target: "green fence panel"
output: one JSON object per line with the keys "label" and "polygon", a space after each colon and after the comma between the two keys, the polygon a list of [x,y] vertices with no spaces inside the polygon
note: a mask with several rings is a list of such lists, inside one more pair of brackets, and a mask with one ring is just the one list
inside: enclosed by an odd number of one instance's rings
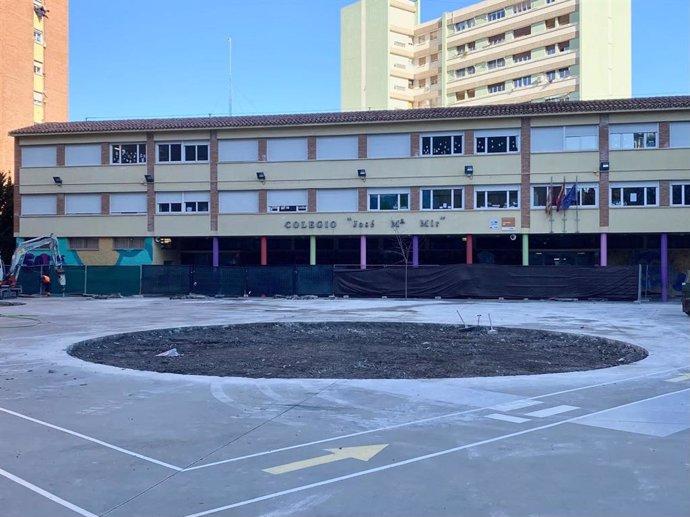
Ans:
{"label": "green fence panel", "polygon": [[83,294],[84,280],[84,266],[64,266],[66,285],[64,288],[59,285],[57,272],[53,266],[43,266],[23,266],[20,270],[17,285],[22,288],[22,293],[26,295],[35,295],[40,293],[40,277],[46,273],[51,277],[51,291],[53,295],[66,295]]}
{"label": "green fence panel", "polygon": [[333,266],[327,266],[296,266],[296,294],[301,295],[306,295],[329,296],[333,294]]}
{"label": "green fence panel", "polygon": [[197,294],[201,294],[209,296],[214,296],[220,294],[221,290],[221,275],[220,268],[209,266],[193,266],[191,273],[191,292]]}
{"label": "green fence panel", "polygon": [[[80,295],[84,294],[86,271],[85,266],[64,266],[65,278],[66,284],[63,292],[67,295]],[[51,276],[53,283],[53,293],[58,294],[62,293],[62,287],[57,284],[57,276],[53,269]]]}
{"label": "green fence panel", "polygon": [[119,294],[123,296],[128,296],[140,294],[140,282],[141,270],[140,266],[87,266],[86,271],[86,294],[93,294],[104,295]]}
{"label": "green fence panel", "polygon": [[141,289],[143,295],[185,295],[191,293],[191,286],[190,281],[191,275],[189,266],[156,266],[146,265],[142,266],[142,284]]}
{"label": "green fence panel", "polygon": [[220,294],[227,296],[243,296],[247,291],[247,278],[246,269],[243,267],[224,267],[220,269],[220,288],[221,286]]}
{"label": "green fence panel", "polygon": [[291,295],[295,294],[294,283],[294,268],[290,266],[283,267],[279,266],[271,267],[265,266],[247,267],[247,293],[251,296],[258,296]]}

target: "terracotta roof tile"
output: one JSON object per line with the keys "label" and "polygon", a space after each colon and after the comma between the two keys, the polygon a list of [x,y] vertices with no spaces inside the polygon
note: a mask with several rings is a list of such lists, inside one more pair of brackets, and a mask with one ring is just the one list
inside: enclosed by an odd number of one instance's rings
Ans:
{"label": "terracotta roof tile", "polygon": [[628,111],[657,111],[690,108],[690,96],[674,96],[625,99],[582,101],[568,101],[456,107],[321,113],[243,116],[114,120],[41,123],[9,132],[11,136],[108,132],[152,131],[168,130],[253,128],[289,126],[331,125],[365,123],[457,119],[515,117],[535,115],[590,113],[606,113]]}

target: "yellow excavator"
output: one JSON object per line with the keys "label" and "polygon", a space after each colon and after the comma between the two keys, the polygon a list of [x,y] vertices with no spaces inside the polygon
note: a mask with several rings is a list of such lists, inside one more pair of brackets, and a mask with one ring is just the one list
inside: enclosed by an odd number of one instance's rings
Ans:
{"label": "yellow excavator", "polygon": [[12,257],[9,267],[6,272],[1,260],[0,263],[0,299],[17,297],[22,291],[21,286],[16,285],[26,254],[31,251],[37,249],[47,247],[49,248],[52,264],[57,274],[58,284],[64,288],[66,283],[62,257],[59,252],[59,248],[58,239],[52,234],[43,236],[25,241],[18,245]]}

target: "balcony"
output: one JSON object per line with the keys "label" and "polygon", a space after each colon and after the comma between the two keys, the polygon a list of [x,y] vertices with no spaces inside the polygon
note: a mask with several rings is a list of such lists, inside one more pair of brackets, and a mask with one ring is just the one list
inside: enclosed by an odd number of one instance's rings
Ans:
{"label": "balcony", "polygon": [[455,102],[449,102],[449,105],[460,105],[465,106],[480,105],[484,105],[488,103],[497,104],[517,103],[530,102],[534,100],[541,100],[552,97],[555,98],[567,96],[577,90],[578,80],[575,76],[564,79],[557,79],[553,82],[549,82],[542,80],[527,87],[512,89],[506,86],[506,91],[500,93],[477,96],[473,98]]}

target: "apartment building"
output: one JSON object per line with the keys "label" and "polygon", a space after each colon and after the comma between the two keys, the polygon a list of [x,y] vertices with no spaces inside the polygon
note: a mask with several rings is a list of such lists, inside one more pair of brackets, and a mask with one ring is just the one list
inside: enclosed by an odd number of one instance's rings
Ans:
{"label": "apartment building", "polygon": [[626,98],[631,96],[631,0],[487,0],[444,14],[439,18],[420,23],[421,0],[361,0],[344,8],[341,13],[341,107],[344,111],[367,109],[396,109],[569,100],[585,100]]}
{"label": "apartment building", "polygon": [[11,130],[35,123],[68,120],[68,0],[16,0],[3,2],[0,12],[0,106],[0,171],[14,173],[14,151],[13,140],[8,134]]}
{"label": "apartment building", "polygon": [[675,275],[690,269],[690,97],[655,98],[292,115],[54,123],[45,123],[14,131],[18,190],[15,202],[15,236],[20,240],[51,232],[59,236],[67,264],[155,264],[241,265],[352,264],[362,268],[400,262],[399,239],[409,241],[412,264],[611,265],[646,264],[664,290]]}

